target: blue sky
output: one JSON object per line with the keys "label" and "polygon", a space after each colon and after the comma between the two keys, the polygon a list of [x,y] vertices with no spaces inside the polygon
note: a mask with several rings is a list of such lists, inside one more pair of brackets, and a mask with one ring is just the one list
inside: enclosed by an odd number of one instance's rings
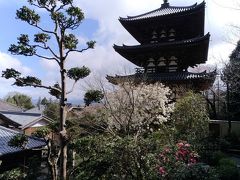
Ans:
{"label": "blue sky", "polygon": [[[78,37],[80,42],[83,43],[89,40],[96,40],[97,44],[95,50],[90,50],[82,54],[73,54],[69,59],[68,67],[73,66],[79,66],[86,65],[92,69],[92,76],[86,80],[89,82],[92,80],[100,77],[104,78],[107,74],[120,74],[134,70],[134,66],[115,52],[112,47],[114,43],[119,45],[123,44],[132,45],[137,43],[125,29],[121,25],[118,20],[119,16],[124,17],[128,15],[136,15],[156,9],[161,6],[163,0],[123,0],[119,1],[109,0],[75,0],[76,4],[83,9],[86,18],[80,28],[74,32]],[[58,70],[56,65],[40,59],[31,57],[13,56],[7,51],[10,44],[15,43],[18,36],[22,33],[34,33],[35,31],[25,23],[15,19],[15,12],[27,1],[21,0],[0,0],[0,21],[1,25],[0,36],[0,72],[5,68],[13,67],[26,74],[34,75],[40,77],[45,83],[50,85],[58,80]],[[229,55],[234,47],[233,43],[238,39],[234,37],[229,41],[229,28],[231,24],[235,24],[239,25],[240,10],[236,10],[225,8],[226,6],[231,7],[240,7],[237,0],[207,0],[206,16],[205,20],[206,28],[206,33],[211,32],[211,38],[208,64],[217,65],[227,61]],[[29,95],[36,99],[40,96],[49,96],[46,90],[38,90],[30,88],[20,88],[11,86],[11,81],[0,78],[0,98],[4,97],[8,92],[15,91],[21,92]],[[83,94],[87,87],[86,82],[81,81],[74,92],[69,99],[81,100]],[[201,4],[202,0],[170,0],[170,5],[191,5],[196,2]],[[44,21],[44,23],[50,26],[50,21]]]}
{"label": "blue sky", "polygon": [[[1,28],[0,41],[0,51],[9,54],[8,49],[10,45],[10,44],[14,44],[17,42],[17,38],[21,34],[27,34],[32,35],[38,31],[32,27],[27,25],[26,23],[19,20],[15,18],[16,16],[16,10],[27,4],[20,3],[16,3],[14,7],[14,2],[15,1],[11,0],[10,3],[0,3],[1,7],[0,16],[0,24],[4,25],[2,29]],[[77,30],[73,32],[78,36],[82,37],[86,37],[90,39],[94,38],[93,36],[96,31],[97,31],[98,27],[98,23],[96,20],[90,19],[85,19],[81,25],[81,30]],[[35,72],[37,77],[38,76],[42,76],[44,73],[44,67],[39,66],[38,59],[39,58],[33,57],[16,56],[14,57],[22,61],[23,66],[26,66],[31,68],[33,72]],[[40,12],[40,13],[43,17],[42,19],[44,20],[48,18],[46,14]],[[48,26],[51,26],[51,21],[44,23]]]}

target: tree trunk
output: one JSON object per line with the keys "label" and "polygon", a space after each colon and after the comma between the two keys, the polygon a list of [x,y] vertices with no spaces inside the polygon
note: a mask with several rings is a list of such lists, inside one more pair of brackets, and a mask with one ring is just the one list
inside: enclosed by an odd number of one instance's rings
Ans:
{"label": "tree trunk", "polygon": [[57,176],[57,163],[53,162],[52,164],[51,162],[51,170],[52,180],[57,180],[58,179]]}
{"label": "tree trunk", "polygon": [[62,180],[66,180],[67,178],[67,141],[66,122],[66,115],[67,117],[66,103],[67,99],[66,98],[66,71],[64,67],[64,61],[62,61],[61,66],[61,71],[60,69],[61,75],[61,91],[60,108],[60,147],[61,151],[60,162],[60,177]]}
{"label": "tree trunk", "polygon": [[72,150],[72,169],[74,169],[76,164],[76,152],[73,148]]}
{"label": "tree trunk", "polygon": [[229,125],[228,130],[228,135],[232,134],[231,133],[231,120],[229,110],[230,103],[230,99],[229,95],[230,97],[229,88],[229,84],[227,81],[227,113],[228,127]]}
{"label": "tree trunk", "polygon": [[61,164],[62,162],[61,167],[61,178],[62,180],[66,180],[67,178],[67,145],[65,144],[63,144],[61,150],[62,150],[61,157]]}
{"label": "tree trunk", "polygon": [[48,140],[48,162],[51,172],[51,174],[52,180],[57,180],[58,178],[57,179],[58,175],[58,166],[57,168],[58,157],[54,159],[52,159],[51,154],[52,152],[51,151],[52,145],[50,140]]}

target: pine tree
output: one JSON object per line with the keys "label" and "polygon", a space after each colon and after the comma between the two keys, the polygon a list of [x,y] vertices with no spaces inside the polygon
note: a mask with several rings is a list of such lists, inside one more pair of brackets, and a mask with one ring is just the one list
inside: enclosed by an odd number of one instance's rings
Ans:
{"label": "pine tree", "polygon": [[[50,61],[54,61],[58,64],[60,73],[60,82],[50,86],[43,85],[41,80],[32,76],[23,77],[20,72],[14,69],[6,69],[1,75],[7,79],[11,78],[15,79],[14,85],[21,86],[19,87],[29,86],[37,88],[44,88],[49,90],[49,93],[59,99],[60,104],[59,123],[60,145],[59,152],[54,160],[55,166],[58,161],[60,162],[60,175],[61,179],[67,179],[67,152],[68,138],[66,130],[66,118],[68,110],[66,105],[67,101],[67,96],[72,90],[77,81],[89,75],[90,71],[87,67],[75,67],[70,69],[66,69],[65,65],[69,55],[73,52],[77,52],[81,53],[89,49],[94,49],[95,41],[86,42],[86,47],[82,49],[78,49],[78,40],[75,35],[71,33],[71,32],[79,27],[84,18],[84,15],[82,11],[79,7],[74,6],[73,0],[27,0],[29,4],[34,8],[32,9],[25,6],[16,11],[16,19],[20,19],[40,32],[34,35],[33,41],[30,41],[29,34],[21,34],[18,40],[17,44],[12,44],[8,50],[14,55],[34,56],[45,59]],[[33,9],[36,8],[43,10],[49,14],[49,20],[54,24],[47,29],[41,22],[46,21]],[[67,92],[66,79],[68,77],[74,81],[72,88]],[[57,178],[57,172],[53,172],[56,174],[52,177]],[[54,43],[54,47],[49,45]]]}

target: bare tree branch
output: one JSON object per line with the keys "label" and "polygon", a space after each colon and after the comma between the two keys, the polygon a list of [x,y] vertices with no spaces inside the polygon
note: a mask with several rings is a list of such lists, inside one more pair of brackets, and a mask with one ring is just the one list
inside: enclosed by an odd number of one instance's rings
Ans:
{"label": "bare tree branch", "polygon": [[71,89],[67,92],[65,93],[68,94],[72,93],[77,82],[78,81],[74,81],[74,82]]}
{"label": "bare tree branch", "polygon": [[69,54],[69,53],[73,52],[77,52],[81,53],[91,48],[88,47],[86,48],[84,48],[80,50],[75,50],[71,49],[73,50],[68,50],[65,55],[65,58],[67,58]]}

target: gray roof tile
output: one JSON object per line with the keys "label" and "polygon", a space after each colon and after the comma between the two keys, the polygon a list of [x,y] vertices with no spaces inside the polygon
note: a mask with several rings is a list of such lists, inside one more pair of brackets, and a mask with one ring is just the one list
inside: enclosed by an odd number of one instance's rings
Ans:
{"label": "gray roof tile", "polygon": [[42,117],[42,114],[38,113],[32,113],[18,112],[2,111],[0,111],[1,114],[10,120],[21,125],[22,126],[24,126]]}
{"label": "gray roof tile", "polygon": [[[0,156],[2,156],[4,155],[19,152],[24,150],[22,148],[14,147],[9,146],[8,143],[15,135],[20,134],[18,131],[12,130],[8,128],[6,128],[2,126],[0,126]],[[38,148],[42,147],[46,145],[46,142],[44,140],[37,138],[33,137],[29,137],[28,140],[28,142],[26,146],[26,149],[31,149]]]}
{"label": "gray roof tile", "polygon": [[24,110],[22,109],[21,108],[17,106],[6,102],[0,99],[0,111],[14,111],[21,112]]}

